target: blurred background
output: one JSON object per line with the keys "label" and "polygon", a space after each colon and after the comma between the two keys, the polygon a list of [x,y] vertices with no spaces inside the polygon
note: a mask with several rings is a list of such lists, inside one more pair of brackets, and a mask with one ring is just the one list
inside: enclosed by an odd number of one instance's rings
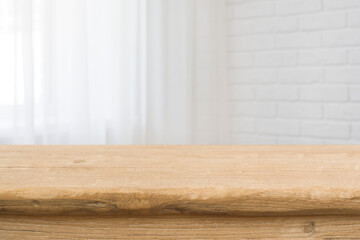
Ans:
{"label": "blurred background", "polygon": [[0,0],[0,144],[360,144],[360,0]]}

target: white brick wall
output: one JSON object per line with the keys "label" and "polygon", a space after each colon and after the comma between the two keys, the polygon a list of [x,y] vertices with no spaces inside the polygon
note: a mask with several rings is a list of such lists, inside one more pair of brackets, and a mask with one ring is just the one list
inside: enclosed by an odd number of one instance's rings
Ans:
{"label": "white brick wall", "polygon": [[277,12],[279,15],[290,14],[303,13],[307,13],[321,10],[322,4],[321,5],[321,0],[279,0],[277,3]]}
{"label": "white brick wall", "polygon": [[360,0],[227,0],[228,16],[228,76],[229,86],[228,99],[230,106],[229,131],[230,143],[235,144],[360,144]]}

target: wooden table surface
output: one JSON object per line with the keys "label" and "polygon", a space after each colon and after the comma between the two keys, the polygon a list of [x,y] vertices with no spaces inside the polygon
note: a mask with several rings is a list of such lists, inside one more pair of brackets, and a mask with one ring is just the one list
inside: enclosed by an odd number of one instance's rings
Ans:
{"label": "wooden table surface", "polygon": [[0,239],[360,239],[360,146],[0,146]]}

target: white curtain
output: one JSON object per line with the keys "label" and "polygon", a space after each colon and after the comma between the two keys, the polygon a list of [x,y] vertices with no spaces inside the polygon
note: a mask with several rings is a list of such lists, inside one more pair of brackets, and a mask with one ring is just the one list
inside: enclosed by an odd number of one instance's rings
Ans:
{"label": "white curtain", "polygon": [[0,144],[212,144],[221,143],[223,120],[226,114],[222,100],[226,83],[224,74],[224,5],[223,0],[0,0]]}

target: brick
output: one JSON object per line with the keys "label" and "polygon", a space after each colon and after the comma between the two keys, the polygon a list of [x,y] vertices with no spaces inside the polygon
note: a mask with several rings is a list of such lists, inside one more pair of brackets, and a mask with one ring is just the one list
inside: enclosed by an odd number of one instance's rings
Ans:
{"label": "brick", "polygon": [[313,50],[305,50],[299,51],[299,64],[304,65],[330,65],[345,64],[347,61],[347,50],[341,49],[333,49],[315,50],[311,49]]}
{"label": "brick", "polygon": [[278,17],[277,17],[273,24],[275,24],[274,28],[277,30],[275,31],[281,33],[284,32],[290,32],[298,30],[298,18],[295,16],[280,16]]}
{"label": "brick", "polygon": [[279,2],[278,0],[277,10],[278,14],[288,14],[305,13],[317,11],[320,11],[322,8],[321,0],[280,0]]}
{"label": "brick", "polygon": [[255,58],[254,63],[255,66],[267,66],[265,67],[274,66],[292,66],[297,64],[297,52],[295,51],[283,51],[279,52],[267,52],[259,53],[255,54]]}
{"label": "brick", "polygon": [[248,19],[235,20],[228,23],[228,30],[230,35],[243,35],[250,34],[267,33],[288,32],[292,31],[296,31],[298,27],[298,22],[296,17],[272,17],[270,18]]}
{"label": "brick", "polygon": [[301,87],[300,90],[300,100],[311,101],[333,102],[337,102],[346,101],[348,98],[347,89],[346,87],[338,86],[308,86],[306,87]]}
{"label": "brick", "polygon": [[232,3],[238,3],[246,1],[247,0],[227,0],[226,2],[231,4]]}
{"label": "brick", "polygon": [[360,83],[360,67],[346,67],[344,68],[330,68],[325,70],[325,81],[331,83]]}
{"label": "brick", "polygon": [[299,102],[295,103],[280,103],[278,106],[278,116],[283,118],[304,119],[318,119],[322,118],[322,106],[321,104],[313,103],[308,103]]}
{"label": "brick", "polygon": [[230,123],[230,131],[243,132],[254,132],[255,130],[255,120],[251,119],[235,118],[231,118]]}
{"label": "brick", "polygon": [[254,88],[250,86],[236,85],[231,85],[230,90],[230,99],[241,100],[250,100],[254,98]]}
{"label": "brick", "polygon": [[255,88],[255,93],[256,99],[263,100],[291,100],[293,101],[298,99],[297,87],[295,86],[259,86]]}
{"label": "brick", "polygon": [[287,32],[296,31],[298,28],[298,18],[294,16],[286,16],[288,17],[281,16],[280,18],[279,16],[276,23],[277,27],[277,32],[281,33],[283,32]]}
{"label": "brick", "polygon": [[326,105],[324,108],[324,114],[327,119],[342,120],[360,120],[360,104],[334,104],[330,105]]}
{"label": "brick", "polygon": [[317,30],[330,29],[341,28],[346,26],[346,16],[345,12],[337,12],[333,13],[328,13],[314,14],[302,16],[299,19],[299,23],[300,29],[305,30]]}
{"label": "brick", "polygon": [[302,84],[319,82],[323,80],[323,70],[319,68],[286,68],[288,69],[283,69],[279,70],[277,77],[278,77],[277,81],[281,83],[292,83],[290,84],[297,83]]}
{"label": "brick", "polygon": [[352,127],[352,137],[355,139],[360,140],[360,124],[353,124]]}
{"label": "brick", "polygon": [[350,99],[354,101],[360,101],[360,86],[350,86]]}
{"label": "brick", "polygon": [[276,81],[277,77],[277,70],[271,69],[230,69],[229,72],[229,78],[230,82],[239,83],[254,83],[252,84],[261,83],[272,83]]}
{"label": "brick", "polygon": [[258,36],[251,36],[231,37],[229,40],[229,47],[231,51],[240,51],[259,50],[266,50],[273,49],[274,47],[274,36],[270,35],[260,35]]}
{"label": "brick", "polygon": [[360,25],[360,10],[353,10],[355,11],[350,11],[348,16],[349,26],[355,27],[359,27]]}
{"label": "brick", "polygon": [[275,5],[273,1],[247,1],[245,2],[241,2],[232,6],[229,13],[232,18],[243,18],[260,17],[273,15],[275,12]]}
{"label": "brick", "polygon": [[327,138],[323,139],[323,144],[330,145],[352,145],[357,144],[360,142],[355,139],[334,139],[328,138],[326,139]]}
{"label": "brick", "polygon": [[276,40],[276,47],[281,49],[292,48],[303,48],[316,47],[320,47],[322,43],[322,37],[320,32],[304,32],[300,33],[291,33],[281,34],[277,35]]}
{"label": "brick", "polygon": [[324,3],[325,9],[338,9],[347,8],[356,7],[360,7],[360,2],[357,0],[324,0]]}
{"label": "brick", "polygon": [[252,66],[253,62],[253,54],[251,53],[231,53],[229,54],[228,55],[228,63],[230,67],[247,67]]}
{"label": "brick", "polygon": [[288,120],[277,120],[279,119],[273,120],[274,119],[268,120],[263,119],[257,121],[257,131],[260,133],[272,134],[285,135],[298,135],[300,132],[300,126],[298,121]]}
{"label": "brick", "polygon": [[229,21],[227,24],[228,31],[228,35],[232,36],[233,35],[242,35],[251,34],[255,32],[252,27],[253,24],[251,20],[232,20],[234,21]]}
{"label": "brick", "polygon": [[262,103],[252,102],[245,102],[247,103],[241,102],[234,102],[232,103],[231,104],[231,112],[235,114],[235,115],[244,116],[266,117],[274,117],[276,113],[276,105],[271,103],[261,102]]}
{"label": "brick", "polygon": [[360,64],[360,49],[352,49],[350,50],[349,51],[349,58],[350,63],[355,64]]}
{"label": "brick", "polygon": [[324,42],[325,46],[329,47],[338,46],[356,46],[360,45],[360,29],[348,29],[344,30],[337,30],[324,32]]}
{"label": "brick", "polygon": [[278,140],[278,144],[285,145],[309,145],[313,144],[318,145],[322,144],[322,139],[307,138],[295,137],[279,137]]}
{"label": "brick", "polygon": [[349,124],[345,123],[331,123],[320,121],[316,122],[303,122],[301,127],[302,133],[305,136],[313,137],[334,138],[349,138],[350,134],[350,128]]}
{"label": "brick", "polygon": [[[230,36],[233,35],[243,35],[257,33],[257,32],[254,28],[255,24],[258,19],[253,20],[253,19],[244,20],[240,19],[242,20],[235,20],[228,22],[227,26],[228,28],[228,33]],[[265,33],[271,32],[270,30],[266,29],[265,28]],[[264,19],[259,19],[265,21],[268,19],[266,18]],[[260,25],[259,23],[260,28],[262,27],[261,23]]]}
{"label": "brick", "polygon": [[277,144],[277,140],[276,136],[266,136],[249,134],[245,134],[241,133],[242,134],[231,134],[230,136],[231,140],[231,144],[237,144],[256,145],[268,145]]}

